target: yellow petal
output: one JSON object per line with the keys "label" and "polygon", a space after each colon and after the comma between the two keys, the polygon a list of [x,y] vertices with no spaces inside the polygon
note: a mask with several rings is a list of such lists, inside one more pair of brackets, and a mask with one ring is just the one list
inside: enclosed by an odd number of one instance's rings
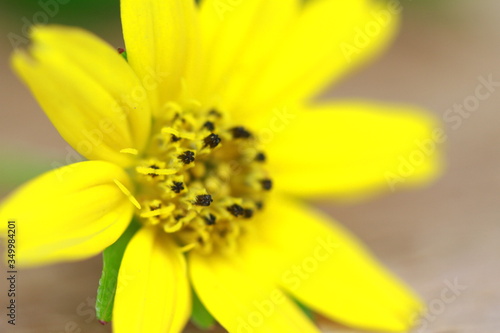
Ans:
{"label": "yellow petal", "polygon": [[15,220],[17,225],[17,255],[19,264],[26,266],[84,259],[97,254],[116,241],[126,228],[132,218],[133,206],[115,184],[114,179],[130,187],[128,176],[122,169],[108,162],[90,161],[75,164],[48,172],[29,182],[15,192],[3,202],[0,208],[0,218],[4,221],[11,219]]}
{"label": "yellow petal", "polygon": [[130,148],[141,150],[148,139],[151,120],[149,103],[142,85],[128,64],[116,51],[95,36],[80,29],[54,26],[34,28],[32,35],[33,43],[28,52],[16,51],[12,59],[13,66],[30,88],[44,110],[63,138],[81,154],[89,159],[107,160],[123,166],[128,165],[132,158],[129,154],[120,154],[120,150]]}
{"label": "yellow petal", "polygon": [[321,196],[328,195],[343,198],[370,194],[377,191],[392,190],[411,185],[424,184],[436,176],[440,167],[439,160],[439,144],[445,140],[436,120],[421,110],[403,106],[377,105],[346,102],[320,106],[297,115],[279,126],[270,145],[266,148],[277,188],[301,196]]}
{"label": "yellow petal", "polygon": [[185,325],[191,313],[191,298],[184,257],[171,239],[163,232],[150,228],[141,228],[127,246],[120,268],[113,311],[113,322],[114,330],[118,333],[128,332],[141,333],[179,333]]}
{"label": "yellow petal", "polygon": [[316,95],[330,83],[376,55],[384,49],[395,33],[399,20],[399,9],[380,1],[366,0],[339,1],[329,0],[308,1],[304,6],[302,1],[276,1],[253,0],[242,2],[209,0],[204,2],[201,13],[203,38],[210,66],[209,79],[205,85],[207,92],[218,97],[217,106],[230,112],[240,121],[262,117],[266,120],[262,125],[269,125],[265,114],[271,112],[273,108],[288,105],[307,100]]}
{"label": "yellow petal", "polygon": [[[415,295],[373,259],[352,235],[340,226],[331,222],[328,218],[303,206],[299,203],[281,198],[276,198],[267,205],[268,208],[257,223],[260,240],[268,246],[268,253],[258,251],[253,266],[260,262],[261,270],[270,276],[274,275],[287,290],[305,304],[336,321],[355,328],[396,332],[408,330],[415,322],[422,309],[421,303]],[[255,241],[254,248],[260,247]]]}
{"label": "yellow petal", "polygon": [[199,56],[198,27],[194,1],[178,0],[122,0],[121,5],[121,16],[128,61],[142,80],[146,82],[145,86],[153,106],[153,114],[157,115],[164,104],[169,101],[176,101],[181,91],[181,86],[186,85],[188,89],[193,89],[193,76],[189,75],[196,71],[196,61]]}
{"label": "yellow petal", "polygon": [[[298,17],[301,2],[294,0],[269,1],[263,0],[228,1],[211,0],[205,0],[201,3],[200,18],[203,47],[206,52],[203,62],[206,74],[202,100],[207,104],[212,104],[224,110],[228,107],[229,96],[248,90],[249,81],[260,67],[262,63],[269,60],[278,40],[284,36]],[[246,94],[237,96],[241,98]]]}
{"label": "yellow petal", "polygon": [[251,332],[255,333],[288,332],[320,332],[274,283],[271,279],[267,278],[262,270],[257,272],[249,270],[245,263],[237,258],[230,258],[217,255],[205,256],[195,253],[191,253],[188,262],[190,270],[191,280],[196,291],[202,302],[211,314],[230,332]]}

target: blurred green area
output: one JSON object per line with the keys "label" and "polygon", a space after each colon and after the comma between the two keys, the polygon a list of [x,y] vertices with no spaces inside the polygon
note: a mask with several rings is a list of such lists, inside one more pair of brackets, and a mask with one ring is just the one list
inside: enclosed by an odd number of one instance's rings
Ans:
{"label": "blurred green area", "polygon": [[97,33],[103,35],[102,26],[113,26],[112,30],[118,30],[120,21],[119,12],[119,0],[4,0],[0,2],[0,14],[3,28],[18,34],[22,33],[26,26],[40,24],[58,24],[75,26],[79,26]]}
{"label": "blurred green area", "polygon": [[13,149],[0,148],[0,196],[5,194],[18,186],[52,168],[51,164],[55,159],[43,153],[37,153],[32,151],[28,152],[20,153],[11,147]]}

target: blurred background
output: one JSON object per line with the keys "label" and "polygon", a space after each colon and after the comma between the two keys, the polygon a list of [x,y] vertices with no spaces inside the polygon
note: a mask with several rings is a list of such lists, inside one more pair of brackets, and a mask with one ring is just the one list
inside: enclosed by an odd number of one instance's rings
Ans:
{"label": "blurred background", "polygon": [[[487,333],[500,332],[500,259],[500,90],[495,91],[455,127],[449,122],[444,122],[448,137],[446,144],[447,170],[440,180],[423,189],[389,194],[371,201],[350,205],[337,205],[330,202],[315,203],[345,225],[362,239],[384,263],[416,289],[429,306],[429,312],[415,332],[454,333]],[[409,103],[427,108],[443,119],[446,111],[473,95],[481,77],[500,82],[500,2],[493,0],[402,0],[404,19],[401,33],[389,51],[375,62],[328,90],[324,96],[331,98],[358,97],[383,101]],[[36,0],[2,0],[0,7],[0,196],[26,180],[50,168],[54,161],[64,162],[68,146],[59,136],[25,87],[10,71],[8,60],[15,34],[22,40],[26,23],[45,19],[37,13],[44,10]],[[97,324],[93,308],[102,261],[99,257],[82,262],[20,271],[18,283],[18,315],[16,328],[6,324],[5,314],[0,317],[0,332],[111,332],[110,327]],[[118,0],[72,0],[58,7],[57,13],[48,18],[50,23],[82,26],[96,33],[116,47],[122,47]],[[352,332],[320,318],[324,332]],[[460,288],[451,302],[442,298],[449,286],[459,284]],[[7,280],[0,278],[0,305],[3,310]],[[0,266],[2,273],[6,270],[2,259]],[[187,332],[198,332],[190,326]]]}

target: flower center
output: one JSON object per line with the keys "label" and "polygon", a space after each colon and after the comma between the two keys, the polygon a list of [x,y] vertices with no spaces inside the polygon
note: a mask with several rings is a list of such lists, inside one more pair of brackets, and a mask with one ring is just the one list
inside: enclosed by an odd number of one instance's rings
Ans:
{"label": "flower center", "polygon": [[140,159],[135,169],[135,178],[137,185],[137,199],[143,204],[139,215],[142,223],[160,227],[166,232],[172,234],[185,251],[196,249],[208,253],[217,250],[229,250],[236,245],[238,237],[246,232],[251,226],[250,219],[262,209],[267,193],[272,187],[272,182],[264,168],[266,156],[259,146],[259,142],[253,133],[243,126],[229,126],[221,113],[214,110],[209,111],[187,110],[171,104],[163,119],[155,119],[152,139],[146,154]]}

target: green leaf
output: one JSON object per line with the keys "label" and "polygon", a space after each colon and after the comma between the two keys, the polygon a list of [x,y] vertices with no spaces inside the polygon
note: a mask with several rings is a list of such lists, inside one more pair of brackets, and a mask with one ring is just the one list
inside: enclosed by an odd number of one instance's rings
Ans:
{"label": "green leaf", "polygon": [[98,320],[106,322],[110,322],[112,318],[112,312],[117,284],[118,273],[126,247],[133,236],[140,227],[140,225],[134,218],[126,230],[123,234],[116,242],[104,250],[103,255],[103,269],[101,277],[99,281],[99,286],[97,291],[96,308],[96,313]]}
{"label": "green leaf", "polygon": [[215,319],[208,311],[202,303],[198,296],[194,290],[192,290],[192,312],[191,319],[192,323],[196,325],[199,328],[205,330],[212,328],[216,323]]}

